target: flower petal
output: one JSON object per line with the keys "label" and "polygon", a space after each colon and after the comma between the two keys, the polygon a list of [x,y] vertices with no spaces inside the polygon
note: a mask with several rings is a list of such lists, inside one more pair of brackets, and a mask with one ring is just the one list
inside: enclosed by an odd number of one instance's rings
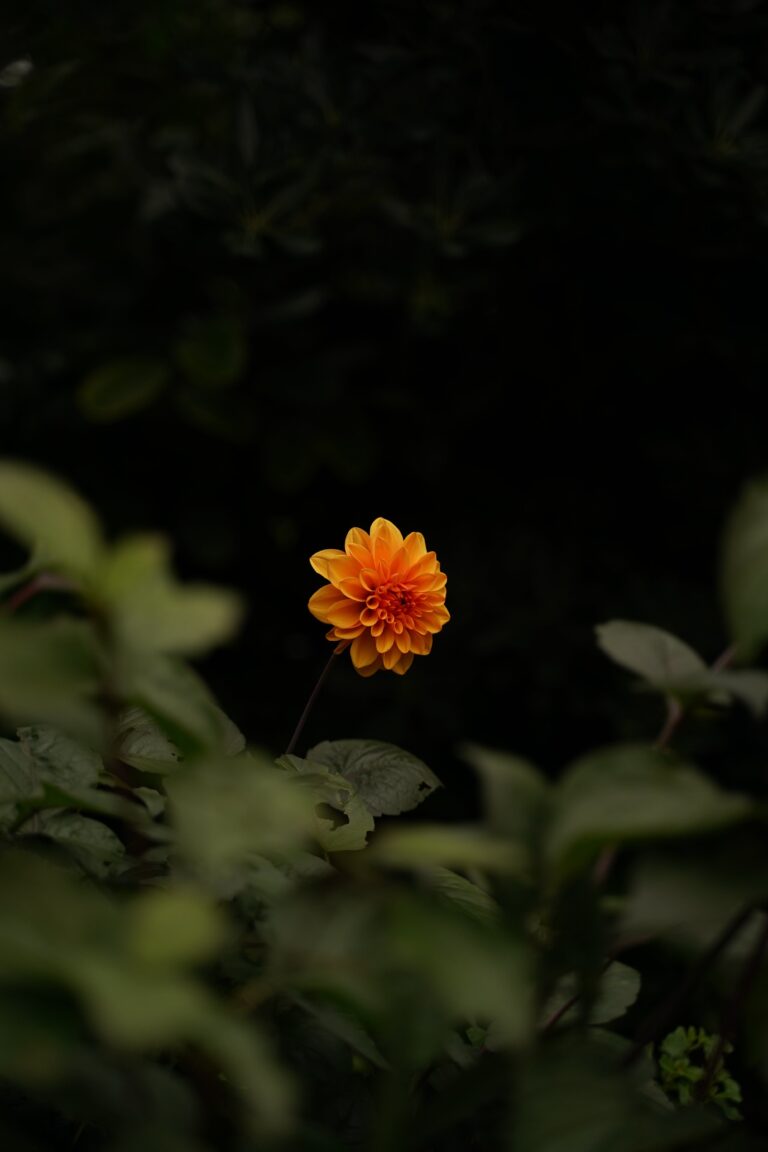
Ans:
{"label": "flower petal", "polygon": [[368,594],[357,579],[353,578],[347,578],[339,581],[337,586],[340,592],[350,599],[361,602],[364,601]]}
{"label": "flower petal", "polygon": [[349,602],[331,585],[324,585],[311,596],[308,603],[309,611],[318,619],[325,623],[333,623],[328,614],[329,610],[339,604],[343,604]]}
{"label": "flower petal", "polygon": [[338,628],[347,629],[356,627],[360,622],[361,604],[356,601],[343,599],[325,609],[326,621]]}
{"label": "flower petal", "polygon": [[403,543],[409,567],[413,565],[425,555],[427,550],[424,535],[419,532],[411,532],[405,538]]}
{"label": "flower petal", "polygon": [[388,652],[393,646],[395,642],[395,636],[392,630],[385,626],[383,630],[376,638],[376,644],[377,650],[381,653]]}
{"label": "flower petal", "polygon": [[384,668],[391,671],[399,661],[402,655],[397,648],[394,646],[380,655]]}
{"label": "flower petal", "polygon": [[402,654],[408,653],[411,649],[410,633],[405,629],[399,633],[395,637],[396,646]]}
{"label": "flower petal", "polygon": [[427,655],[431,651],[432,643],[432,634],[421,635],[413,631],[410,638],[411,644],[411,651],[417,655]]}
{"label": "flower petal", "polygon": [[402,655],[396,665],[393,666],[392,670],[399,675],[405,674],[411,666],[414,658],[412,653],[407,653],[409,654]]}
{"label": "flower petal", "polygon": [[338,549],[324,549],[313,554],[310,558],[310,564],[315,571],[325,579],[329,579],[328,570],[328,565],[331,560],[346,556],[344,552]]}
{"label": "flower petal", "polygon": [[389,561],[397,550],[403,545],[402,533],[393,523],[383,518],[378,518],[372,523],[370,533],[374,560],[378,563]]}
{"label": "flower petal", "polygon": [[354,666],[358,670],[367,666],[377,659],[378,654],[375,642],[373,638],[367,630],[353,640],[351,648],[351,658]]}
{"label": "flower petal", "polygon": [[367,678],[373,675],[377,672],[382,669],[383,665],[378,657],[373,663],[356,669],[356,670],[359,675]]}

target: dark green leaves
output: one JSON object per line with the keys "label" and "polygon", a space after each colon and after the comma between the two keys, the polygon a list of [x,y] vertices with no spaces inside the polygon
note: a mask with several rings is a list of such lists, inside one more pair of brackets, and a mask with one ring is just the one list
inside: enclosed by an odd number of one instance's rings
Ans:
{"label": "dark green leaves", "polygon": [[431,770],[418,758],[391,744],[370,740],[324,741],[308,751],[306,759],[325,766],[351,783],[373,816],[396,815],[414,808],[440,786],[440,782]]}

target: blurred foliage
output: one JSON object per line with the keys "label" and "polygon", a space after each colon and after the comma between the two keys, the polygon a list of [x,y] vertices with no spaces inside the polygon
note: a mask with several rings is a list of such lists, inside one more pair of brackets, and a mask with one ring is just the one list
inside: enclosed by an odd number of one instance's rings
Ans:
{"label": "blurred foliage", "polygon": [[[705,679],[706,666],[685,642],[647,624],[613,620],[596,628],[599,645],[665,699],[675,721],[655,743],[613,744],[584,753],[553,780],[528,761],[491,747],[466,743],[462,753],[481,779],[481,815],[473,822],[401,819],[423,803],[432,808],[442,782],[423,760],[386,741],[332,739],[275,760],[228,718],[187,660],[231,639],[241,617],[241,601],[230,591],[177,580],[164,538],[139,534],[112,542],[89,506],[66,485],[29,464],[1,462],[0,526],[27,551],[27,562],[5,581],[0,624],[0,715],[10,735],[0,741],[0,1085],[3,1148],[18,1150],[77,1145],[98,1152],[153,1148],[233,1152],[363,1148],[378,1152],[496,1148],[519,1152],[658,1152],[678,1148],[759,1149],[767,1136],[764,995],[768,980],[768,873],[765,790],[740,791],[681,758],[670,746],[683,716],[742,707],[740,693]],[[768,585],[759,590],[744,566],[724,563],[722,596],[734,611],[733,676],[762,676],[748,665],[768,609]],[[768,519],[749,488],[733,513],[723,549],[764,567]]]}

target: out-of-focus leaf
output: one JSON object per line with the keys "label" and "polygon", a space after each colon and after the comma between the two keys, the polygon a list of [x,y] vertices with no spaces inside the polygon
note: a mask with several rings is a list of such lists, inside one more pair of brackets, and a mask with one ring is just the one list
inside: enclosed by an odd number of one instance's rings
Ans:
{"label": "out-of-focus leaf", "polygon": [[52,723],[98,747],[104,741],[104,719],[95,701],[101,678],[98,645],[92,628],[87,622],[62,617],[54,620],[40,621],[10,619],[0,620],[0,713],[12,724]]}
{"label": "out-of-focus leaf", "polygon": [[94,750],[72,739],[52,726],[39,725],[32,727],[23,727],[18,730],[18,736],[22,747],[35,764],[42,777],[64,789],[92,787],[98,783],[103,767],[102,759]]}
{"label": "out-of-focus leaf", "polygon": [[202,899],[198,893],[182,889],[157,889],[146,893],[141,900],[132,902],[126,929],[130,949],[140,962],[158,966],[174,966],[199,963],[211,959],[226,938],[225,926],[220,914],[214,905]]}
{"label": "out-of-focus leaf", "polygon": [[547,781],[529,762],[508,753],[472,744],[464,744],[461,749],[462,755],[479,774],[483,787],[484,810],[488,824],[496,832],[529,842],[546,818],[550,797],[550,789]]}
{"label": "out-of-focus leaf", "polygon": [[483,923],[489,923],[498,920],[500,911],[496,901],[483,889],[460,874],[437,865],[420,869],[419,878],[426,889],[434,893],[439,901],[455,908]]}
{"label": "out-of-focus leaf", "polygon": [[[614,961],[601,976],[595,998],[590,1008],[589,1021],[592,1025],[606,1024],[623,1016],[636,1000],[639,994],[641,983],[640,974],[634,969],[618,961]],[[546,1022],[555,1013],[567,1004],[579,991],[579,982],[575,975],[569,974],[559,980],[542,1013],[542,1021]],[[560,1022],[566,1025],[574,1022],[579,1016],[579,1005],[575,1004],[560,1017]]]}
{"label": "out-of-focus leaf", "polygon": [[129,648],[161,653],[197,655],[229,639],[236,630],[242,615],[242,603],[234,592],[205,585],[181,585],[176,582],[171,571],[169,545],[162,536],[144,535],[128,538],[112,550],[96,576],[98,590],[110,613],[110,620],[118,641]]}
{"label": "out-of-focus leaf", "polygon": [[598,644],[602,651],[615,662],[636,673],[659,690],[674,693],[679,683],[708,670],[705,662],[693,649],[673,635],[652,625],[624,620],[614,620],[596,627]]}
{"label": "out-of-focus leaf", "polygon": [[168,738],[156,722],[142,708],[132,707],[121,712],[118,723],[118,741],[117,754],[122,761],[142,771],[150,773],[166,774],[172,771],[181,758],[179,750]]}
{"label": "out-of-focus leaf", "polygon": [[230,895],[242,888],[249,878],[249,867],[262,856],[284,858],[301,849],[312,834],[314,821],[311,801],[306,792],[296,786],[268,761],[231,759],[191,764],[167,781],[170,816],[177,835],[178,850],[185,865],[217,889]]}
{"label": "out-of-focus leaf", "polygon": [[20,462],[0,461],[0,526],[34,552],[38,568],[51,567],[77,577],[89,576],[103,551],[103,540],[98,520],[85,501],[65,484],[37,467]]}
{"label": "out-of-focus leaf", "polygon": [[449,868],[475,868],[505,874],[524,875],[529,867],[527,854],[520,844],[492,835],[480,826],[468,825],[444,825],[436,824],[412,824],[383,829],[368,853],[371,859],[381,864],[402,868],[440,865]]}
{"label": "out-of-focus leaf", "polygon": [[88,419],[101,423],[115,422],[142,410],[150,405],[164,389],[169,377],[168,366],[162,359],[150,357],[135,357],[113,360],[99,366],[84,379],[77,392],[77,399],[82,412]]}
{"label": "out-of-focus leaf", "polygon": [[[120,659],[117,678],[122,696],[153,718],[182,755],[198,754],[202,752],[226,754],[225,749],[232,744],[231,725],[213,699],[201,678],[188,666],[176,658],[159,653],[123,652]],[[147,771],[162,772],[164,763],[172,770],[172,761],[159,753],[153,757],[145,757]]]}
{"label": "out-of-focus leaf", "polygon": [[670,763],[663,754],[643,746],[619,745],[596,751],[573,764],[558,784],[552,821],[546,837],[547,854],[556,872],[563,878],[585,864],[605,844],[692,836],[721,829],[750,817],[753,810],[749,798],[720,790],[695,769],[687,765]]}
{"label": "out-of-focus leaf", "polygon": [[374,817],[385,815],[396,815],[414,808],[440,786],[440,781],[422,761],[392,744],[369,740],[324,741],[307,752],[307,761],[321,763],[351,783]]}
{"label": "out-of-focus leaf", "polygon": [[721,553],[721,582],[724,607],[731,636],[738,648],[739,656],[747,658],[754,655],[768,638],[768,482],[754,482],[747,487],[732,512],[725,529]]}
{"label": "out-of-focus leaf", "polygon": [[687,1148],[720,1130],[720,1120],[703,1107],[670,1111],[656,1107],[627,1079],[616,1071],[614,1056],[597,1045],[569,1036],[545,1045],[524,1064],[511,1115],[511,1147],[547,1152],[653,1152],[657,1149]]}

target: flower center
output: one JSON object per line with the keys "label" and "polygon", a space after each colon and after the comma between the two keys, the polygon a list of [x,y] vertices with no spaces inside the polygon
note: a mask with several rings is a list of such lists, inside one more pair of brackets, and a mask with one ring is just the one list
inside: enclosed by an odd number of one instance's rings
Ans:
{"label": "flower center", "polygon": [[390,625],[396,621],[405,623],[408,628],[412,626],[413,617],[421,614],[416,598],[409,586],[398,583],[391,583],[387,582],[379,585],[376,590],[367,597],[366,606],[377,614],[378,618]]}

